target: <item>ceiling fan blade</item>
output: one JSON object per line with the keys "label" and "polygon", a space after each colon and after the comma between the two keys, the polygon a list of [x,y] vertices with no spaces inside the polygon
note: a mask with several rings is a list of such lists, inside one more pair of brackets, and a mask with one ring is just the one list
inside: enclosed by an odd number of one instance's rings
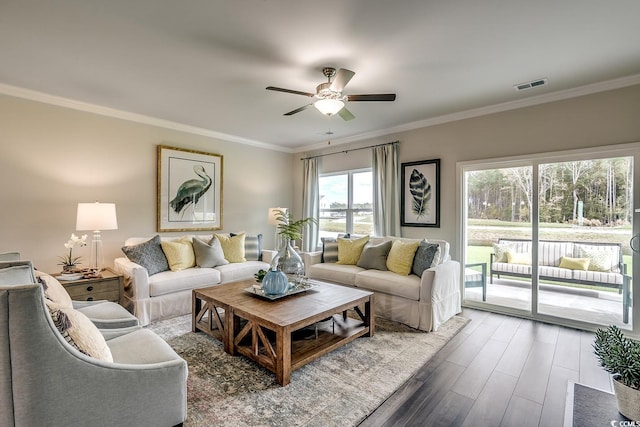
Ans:
{"label": "ceiling fan blade", "polygon": [[315,95],[311,93],[293,90],[276,87],[272,86],[268,86],[267,88],[266,86],[266,90],[278,91],[288,93],[296,94],[305,96],[310,97],[314,97]]}
{"label": "ceiling fan blade", "polygon": [[344,121],[348,121],[353,119],[356,117],[345,107],[344,107],[337,113]]}
{"label": "ceiling fan blade", "polygon": [[341,92],[356,73],[352,71],[347,69],[340,68],[337,72],[331,84],[330,89],[336,92]]}
{"label": "ceiling fan blade", "polygon": [[308,104],[306,105],[301,107],[284,114],[286,116],[290,116],[297,113],[302,111],[313,105],[314,104]]}
{"label": "ceiling fan blade", "polygon": [[347,100],[350,101],[395,101],[396,97],[396,94],[362,94],[360,95],[347,95]]}

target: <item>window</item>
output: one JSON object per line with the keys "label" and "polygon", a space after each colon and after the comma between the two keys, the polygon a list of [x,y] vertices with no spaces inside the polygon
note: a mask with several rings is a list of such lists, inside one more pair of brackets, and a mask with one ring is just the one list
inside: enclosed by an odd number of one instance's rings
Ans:
{"label": "window", "polygon": [[373,235],[372,204],[373,193],[372,188],[372,174],[371,169],[363,170],[348,171],[331,174],[321,175],[319,180],[320,200],[320,206],[319,237],[335,237],[341,233],[366,234]]}

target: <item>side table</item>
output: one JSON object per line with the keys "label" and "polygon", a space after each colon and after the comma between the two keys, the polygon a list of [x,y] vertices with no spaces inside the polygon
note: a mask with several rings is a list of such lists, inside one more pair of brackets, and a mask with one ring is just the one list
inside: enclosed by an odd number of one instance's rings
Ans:
{"label": "side table", "polygon": [[[486,263],[472,263],[468,264],[465,264],[465,273],[464,280],[465,288],[474,287],[482,287],[482,300],[486,302],[486,271],[487,267]],[[474,269],[473,267],[481,267],[480,271]]]}
{"label": "side table", "polygon": [[83,301],[108,300],[113,302],[120,303],[124,292],[124,283],[123,276],[116,273],[112,270],[108,268],[101,272],[101,278],[95,278],[81,279],[70,281],[65,281],[57,277],[57,278],[69,294],[72,300]]}

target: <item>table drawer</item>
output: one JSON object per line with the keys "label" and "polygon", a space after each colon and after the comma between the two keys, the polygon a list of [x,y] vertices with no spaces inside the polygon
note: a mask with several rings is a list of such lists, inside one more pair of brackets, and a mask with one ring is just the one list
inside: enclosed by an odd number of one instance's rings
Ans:
{"label": "table drawer", "polygon": [[107,281],[103,281],[95,283],[66,284],[65,287],[71,298],[71,299],[76,300],[90,301],[97,300],[108,300],[118,302],[120,295],[119,280],[111,280]]}

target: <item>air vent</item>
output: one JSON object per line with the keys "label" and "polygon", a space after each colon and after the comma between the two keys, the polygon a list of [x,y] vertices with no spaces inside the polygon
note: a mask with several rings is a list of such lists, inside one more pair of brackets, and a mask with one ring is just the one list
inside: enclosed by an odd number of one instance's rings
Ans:
{"label": "air vent", "polygon": [[548,83],[548,79],[546,78],[541,78],[543,79],[538,79],[533,81],[514,85],[514,88],[518,91],[529,89],[545,85],[549,84]]}

